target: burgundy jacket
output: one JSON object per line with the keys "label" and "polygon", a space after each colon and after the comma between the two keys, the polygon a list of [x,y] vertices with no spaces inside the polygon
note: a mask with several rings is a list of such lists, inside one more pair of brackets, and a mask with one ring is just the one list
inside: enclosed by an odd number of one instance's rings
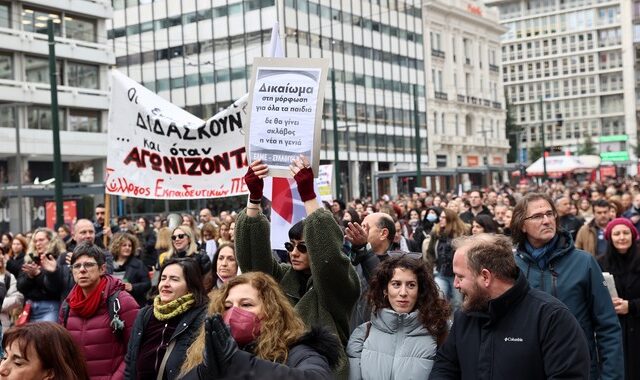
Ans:
{"label": "burgundy jacket", "polygon": [[[124,290],[124,284],[118,279],[106,274],[108,282],[101,303],[96,312],[92,317],[85,319],[76,314],[73,309],[69,309],[66,326],[72,337],[83,350],[91,380],[124,380],[125,356],[129,339],[139,308],[138,304],[132,296]],[[118,299],[121,307],[118,315],[125,325],[124,331],[117,335],[113,333],[107,308],[107,298],[119,289]],[[59,323],[64,324],[64,308],[60,308]]]}

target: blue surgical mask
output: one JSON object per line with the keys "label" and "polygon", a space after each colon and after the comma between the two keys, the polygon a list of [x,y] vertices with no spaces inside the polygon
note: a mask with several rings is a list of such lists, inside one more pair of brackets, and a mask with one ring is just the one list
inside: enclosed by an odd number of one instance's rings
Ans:
{"label": "blue surgical mask", "polygon": [[427,217],[426,217],[428,221],[433,223],[434,222],[439,218],[434,214],[428,214]]}

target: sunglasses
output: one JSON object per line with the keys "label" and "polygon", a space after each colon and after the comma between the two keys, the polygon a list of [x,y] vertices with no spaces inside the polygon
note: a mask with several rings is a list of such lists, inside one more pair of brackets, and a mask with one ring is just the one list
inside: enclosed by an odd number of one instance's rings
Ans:
{"label": "sunglasses", "polygon": [[305,243],[303,242],[297,243],[295,246],[294,244],[289,242],[285,242],[284,244],[285,248],[288,252],[292,252],[297,246],[298,251],[302,253],[307,253],[307,247]]}
{"label": "sunglasses", "polygon": [[176,240],[185,238],[186,234],[177,234],[179,235],[174,235],[170,238],[175,241]]}

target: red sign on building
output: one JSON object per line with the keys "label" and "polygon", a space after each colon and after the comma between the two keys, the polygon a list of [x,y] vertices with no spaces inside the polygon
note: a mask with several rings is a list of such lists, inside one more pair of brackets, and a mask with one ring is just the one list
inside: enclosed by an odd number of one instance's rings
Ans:
{"label": "red sign on building", "polygon": [[[64,223],[72,227],[77,219],[77,200],[68,200],[63,202],[63,215]],[[45,216],[46,224],[47,228],[54,229],[56,221],[56,205],[55,201],[46,201],[45,204]]]}

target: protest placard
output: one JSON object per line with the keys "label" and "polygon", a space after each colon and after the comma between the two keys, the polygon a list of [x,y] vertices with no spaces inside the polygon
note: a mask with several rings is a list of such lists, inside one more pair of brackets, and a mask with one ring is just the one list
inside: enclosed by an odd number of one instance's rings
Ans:
{"label": "protest placard", "polygon": [[318,170],[322,111],[328,66],[328,59],[274,58],[256,58],[254,62],[248,110],[249,130],[245,137],[249,163],[259,158],[270,167],[270,176],[286,177],[290,176],[289,166],[292,160],[302,154],[309,158],[313,171],[317,176]]}
{"label": "protest placard", "polygon": [[110,194],[153,199],[187,199],[223,197],[248,193],[243,178],[246,171],[246,150],[244,146],[243,127],[245,125],[248,95],[244,96],[227,109],[204,121],[165,100],[116,70],[112,70],[112,91],[108,127],[108,152],[106,174],[106,192]]}

